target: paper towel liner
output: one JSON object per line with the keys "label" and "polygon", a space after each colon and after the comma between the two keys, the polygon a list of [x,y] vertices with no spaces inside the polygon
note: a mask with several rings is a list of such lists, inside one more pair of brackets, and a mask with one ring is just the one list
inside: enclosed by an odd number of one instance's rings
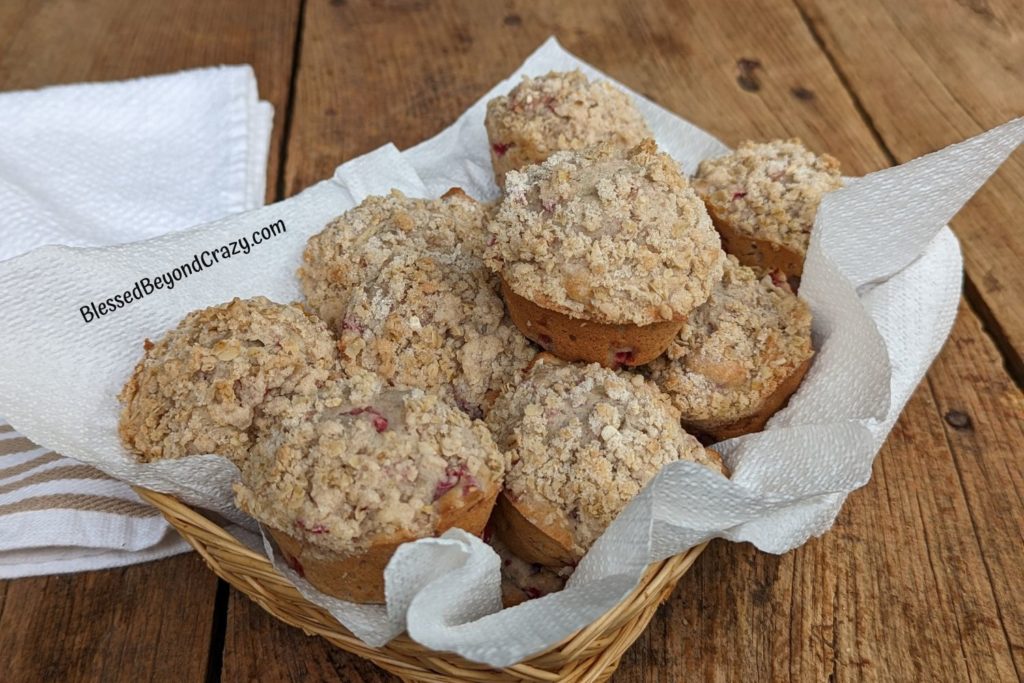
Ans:
{"label": "paper towel liner", "polygon": [[[903,165],[848,182],[846,187],[827,196],[819,211],[799,294],[812,306],[817,357],[800,390],[764,431],[717,445],[733,472],[731,480],[693,463],[670,463],[627,507],[588,553],[563,591],[501,611],[498,558],[483,542],[459,530],[401,546],[386,570],[387,606],[355,605],[323,596],[287,568],[265,537],[265,551],[308,599],[322,606],[369,645],[380,645],[404,630],[423,645],[498,667],[511,665],[553,645],[609,610],[636,585],[648,564],[715,537],[751,542],[766,552],[782,553],[829,529],[846,495],[869,480],[874,455],[948,334],[959,303],[962,261],[956,239],[944,224],[1024,138],[1024,120],[1018,119],[970,140]],[[486,99],[509,89],[522,75],[579,67],[590,76],[603,76],[549,40],[511,77],[481,99],[447,130],[403,154],[390,145],[344,164],[327,180],[284,202],[159,239],[107,249],[44,248],[0,265],[0,306],[7,324],[0,342],[0,410],[27,437],[123,479],[237,518],[228,487],[238,471],[218,456],[197,456],[180,461],[137,464],[117,440],[117,393],[141,354],[141,340],[160,336],[190,310],[260,293],[281,302],[300,298],[295,274],[307,237],[369,194],[382,194],[394,187],[414,196],[436,196],[456,184],[482,199],[496,196],[482,124]],[[288,231],[267,242],[90,323],[84,323],[77,307],[127,289],[139,278],[165,272],[204,249],[223,244],[281,219]],[[634,93],[660,145],[692,172],[700,159],[726,150],[716,139]]]}

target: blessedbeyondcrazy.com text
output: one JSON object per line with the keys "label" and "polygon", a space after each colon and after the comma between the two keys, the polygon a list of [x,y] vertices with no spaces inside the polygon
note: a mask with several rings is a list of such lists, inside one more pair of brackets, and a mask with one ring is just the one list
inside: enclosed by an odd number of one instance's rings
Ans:
{"label": "blessedbeyondcrazy.com text", "polygon": [[247,255],[255,247],[287,231],[283,219],[242,237],[219,246],[196,253],[186,262],[160,274],[140,278],[130,288],[99,301],[92,301],[77,308],[85,324],[98,319],[160,290],[172,290],[178,282],[239,255]]}

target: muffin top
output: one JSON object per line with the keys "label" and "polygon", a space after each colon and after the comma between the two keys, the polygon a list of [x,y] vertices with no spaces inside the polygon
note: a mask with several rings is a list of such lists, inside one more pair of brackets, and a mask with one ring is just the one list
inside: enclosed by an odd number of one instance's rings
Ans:
{"label": "muffin top", "polygon": [[564,150],[579,150],[600,142],[606,142],[627,149],[652,136],[643,118],[628,95],[604,81],[591,82],[578,70],[567,72],[552,72],[537,78],[526,77],[505,96],[496,97],[488,102],[485,122],[494,153],[500,157],[508,153],[520,154],[525,163],[534,163],[544,160],[553,152]]}
{"label": "muffin top", "polygon": [[499,398],[487,419],[498,447],[507,451],[510,461],[505,493],[521,504],[560,511],[564,519],[550,518],[545,522],[568,525],[577,553],[581,557],[614,518],[665,463],[687,459],[719,470],[714,457],[680,427],[678,413],[659,389],[639,375],[609,370],[597,364],[583,365],[539,360],[522,383]]}
{"label": "muffin top", "polygon": [[479,259],[456,251],[445,254],[425,252],[400,246],[382,263],[378,272],[353,293],[338,329],[342,363],[346,368],[359,367],[376,372],[389,384],[400,387],[416,387],[448,396],[471,417],[481,417],[497,395],[509,384],[517,381],[535,353],[507,316],[500,296],[496,293],[494,278]]}
{"label": "muffin top", "polygon": [[507,174],[505,195],[487,227],[491,237],[485,256],[489,266],[501,275],[514,292],[544,308],[600,323],[643,325],[682,318],[707,299],[714,283],[720,279],[724,254],[706,209],[670,157],[660,152],[649,139],[628,151],[601,144],[581,152],[557,152],[542,164]]}
{"label": "muffin top", "polygon": [[811,340],[811,314],[807,305],[790,292],[787,285],[777,286],[769,275],[759,278],[753,270],[740,264],[730,255],[722,279],[709,300],[690,317],[664,355],[646,367],[646,373],[667,393],[686,421],[728,422],[751,414],[803,363],[813,355]]}
{"label": "muffin top", "polygon": [[145,352],[119,396],[123,406],[118,429],[123,443],[141,462],[215,452],[240,463],[252,443],[256,431],[264,421],[289,411],[293,404],[307,402],[339,367],[335,342],[325,324],[296,304],[282,305],[257,296],[191,312],[155,344],[146,339]]}
{"label": "muffin top", "polygon": [[806,149],[798,138],[761,143],[745,141],[733,152],[724,156],[703,161],[694,180],[694,186],[717,216],[745,234],[781,244],[800,253],[806,253],[812,228],[819,204],[827,192],[840,188],[842,184],[837,160],[826,154],[818,156]]}
{"label": "muffin top", "polygon": [[263,523],[327,553],[348,555],[363,552],[378,539],[410,539],[432,535],[444,511],[459,508],[469,492],[500,486],[506,465],[483,422],[473,420],[437,396],[417,390],[385,389],[374,397],[354,396],[343,382],[328,384],[318,397],[313,410],[301,419],[284,421],[261,439],[242,468],[242,482],[235,487],[237,506]]}
{"label": "muffin top", "polygon": [[304,263],[297,273],[308,304],[320,317],[333,327],[341,316],[354,289],[362,282],[375,276],[381,265],[397,245],[407,245],[425,249],[481,255],[483,250],[484,230],[484,207],[459,189],[453,189],[441,198],[432,200],[408,198],[395,189],[388,196],[369,196],[359,205],[330,222],[322,231],[309,239],[304,254]]}

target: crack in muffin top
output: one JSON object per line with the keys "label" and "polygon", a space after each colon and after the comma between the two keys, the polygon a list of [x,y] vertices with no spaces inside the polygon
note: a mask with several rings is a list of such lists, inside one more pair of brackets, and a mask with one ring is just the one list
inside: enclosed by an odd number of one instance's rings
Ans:
{"label": "crack in muffin top", "polygon": [[378,273],[354,292],[337,331],[343,366],[372,370],[393,386],[421,388],[448,396],[471,417],[481,417],[495,397],[508,385],[517,381],[536,353],[505,313],[503,302],[496,291],[496,280],[478,258],[452,252],[447,254],[423,252],[407,247],[398,247],[382,265]]}
{"label": "crack in muffin top", "polygon": [[619,147],[629,148],[652,136],[643,118],[628,95],[604,81],[590,81],[578,70],[566,72],[551,72],[536,78],[526,77],[507,94],[488,101],[485,123],[494,153],[499,156],[508,156],[513,160],[508,168],[517,168],[544,160],[553,152],[565,150],[579,150],[604,141]]}
{"label": "crack in muffin top", "polygon": [[523,382],[500,397],[486,420],[499,448],[506,450],[510,461],[505,491],[526,505],[535,502],[540,510],[554,508],[564,514],[564,520],[548,519],[547,524],[567,524],[574,541],[574,553],[581,557],[625,506],[666,463],[682,460],[692,461],[722,471],[714,457],[680,426],[678,412],[656,386],[637,374],[607,369],[597,364],[587,365],[538,361]]}
{"label": "crack in muffin top", "polygon": [[628,151],[601,144],[581,152],[557,152],[542,164],[507,174],[505,195],[487,227],[491,237],[486,252],[486,263],[503,277],[513,291],[544,308],[599,323],[644,325],[683,318],[708,298],[713,285],[721,276],[724,253],[706,210],[671,157],[658,151],[653,141],[647,140]]}
{"label": "crack in muffin top", "polygon": [[769,275],[759,278],[755,272],[729,256],[723,279],[713,292],[710,299],[690,317],[664,355],[645,367],[644,372],[659,385],[681,412],[683,421],[730,422],[751,414],[803,363],[813,355],[811,340],[811,314],[807,305],[784,287],[777,286]]}
{"label": "crack in muffin top", "polygon": [[311,309],[331,326],[335,326],[342,315],[352,293],[363,281],[373,278],[390,253],[401,244],[423,249],[482,256],[485,233],[483,226],[485,207],[458,189],[452,189],[441,198],[432,200],[410,198],[395,189],[385,196],[370,196],[357,206],[331,221],[322,231],[309,239],[298,274],[302,290]]}
{"label": "crack in muffin top", "polygon": [[253,448],[251,456],[242,467],[242,481],[235,486],[236,505],[260,522],[310,544],[323,554],[353,555],[367,550],[375,541],[432,536],[444,507],[456,509],[469,493],[500,486],[506,466],[505,456],[497,449],[484,423],[470,418],[434,394],[416,390],[386,389],[374,396],[354,396],[343,382],[325,387],[310,410],[276,426]]}
{"label": "crack in muffin top", "polygon": [[296,304],[277,304],[261,296],[192,311],[156,343],[145,341],[145,353],[118,397],[123,404],[118,431],[125,446],[142,462],[210,453],[221,454],[237,463],[244,460],[258,430],[268,422],[309,400],[328,379],[340,373],[336,343],[325,324]]}
{"label": "crack in muffin top", "polygon": [[838,160],[827,154],[818,156],[807,149],[798,138],[760,143],[745,141],[732,153],[702,162],[694,179],[694,187],[719,218],[745,234],[778,243],[805,255],[818,206],[825,194],[842,186]]}

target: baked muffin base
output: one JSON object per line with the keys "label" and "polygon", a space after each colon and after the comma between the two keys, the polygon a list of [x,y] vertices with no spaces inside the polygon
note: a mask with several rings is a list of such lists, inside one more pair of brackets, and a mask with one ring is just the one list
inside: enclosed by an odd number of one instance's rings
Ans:
{"label": "baked muffin base", "polygon": [[797,390],[812,363],[813,355],[802,363],[788,376],[780,384],[754,411],[742,417],[725,420],[701,420],[689,419],[684,415],[681,421],[684,427],[689,431],[701,432],[718,441],[727,439],[762,430],[769,419],[786,404],[791,395]]}
{"label": "baked muffin base", "polygon": [[555,356],[568,361],[595,362],[614,369],[645,364],[660,356],[668,347],[685,323],[685,319],[660,322],[642,326],[631,324],[605,324],[571,317],[563,313],[546,309],[519,295],[502,278],[501,289],[511,319],[524,335]]}
{"label": "baked muffin base", "polygon": [[[563,512],[545,504],[531,504],[515,498],[506,489],[499,497],[492,522],[495,533],[515,555],[526,561],[555,569],[576,565],[581,558],[575,551],[571,532]],[[731,476],[719,453],[709,448],[706,452],[717,468],[725,477]]]}
{"label": "baked muffin base", "polygon": [[[366,552],[356,555],[344,555],[323,551],[307,541],[295,538],[279,530],[267,527],[268,532],[277,544],[288,565],[320,591],[333,597],[356,603],[385,603],[384,571],[393,554],[401,544],[418,539],[412,535],[389,536],[377,539]],[[493,483],[486,489],[475,489],[466,496],[462,506],[454,505],[463,494],[461,488],[452,489],[439,499],[440,516],[433,535],[437,536],[452,528],[459,528],[480,537],[490,517],[501,488],[500,484]]]}
{"label": "baked muffin base", "polygon": [[723,250],[736,257],[741,264],[765,272],[780,271],[790,278],[799,278],[802,274],[805,254],[771,240],[757,238],[737,229],[733,224],[719,215],[711,203],[706,203],[707,209],[714,225],[720,236]]}

